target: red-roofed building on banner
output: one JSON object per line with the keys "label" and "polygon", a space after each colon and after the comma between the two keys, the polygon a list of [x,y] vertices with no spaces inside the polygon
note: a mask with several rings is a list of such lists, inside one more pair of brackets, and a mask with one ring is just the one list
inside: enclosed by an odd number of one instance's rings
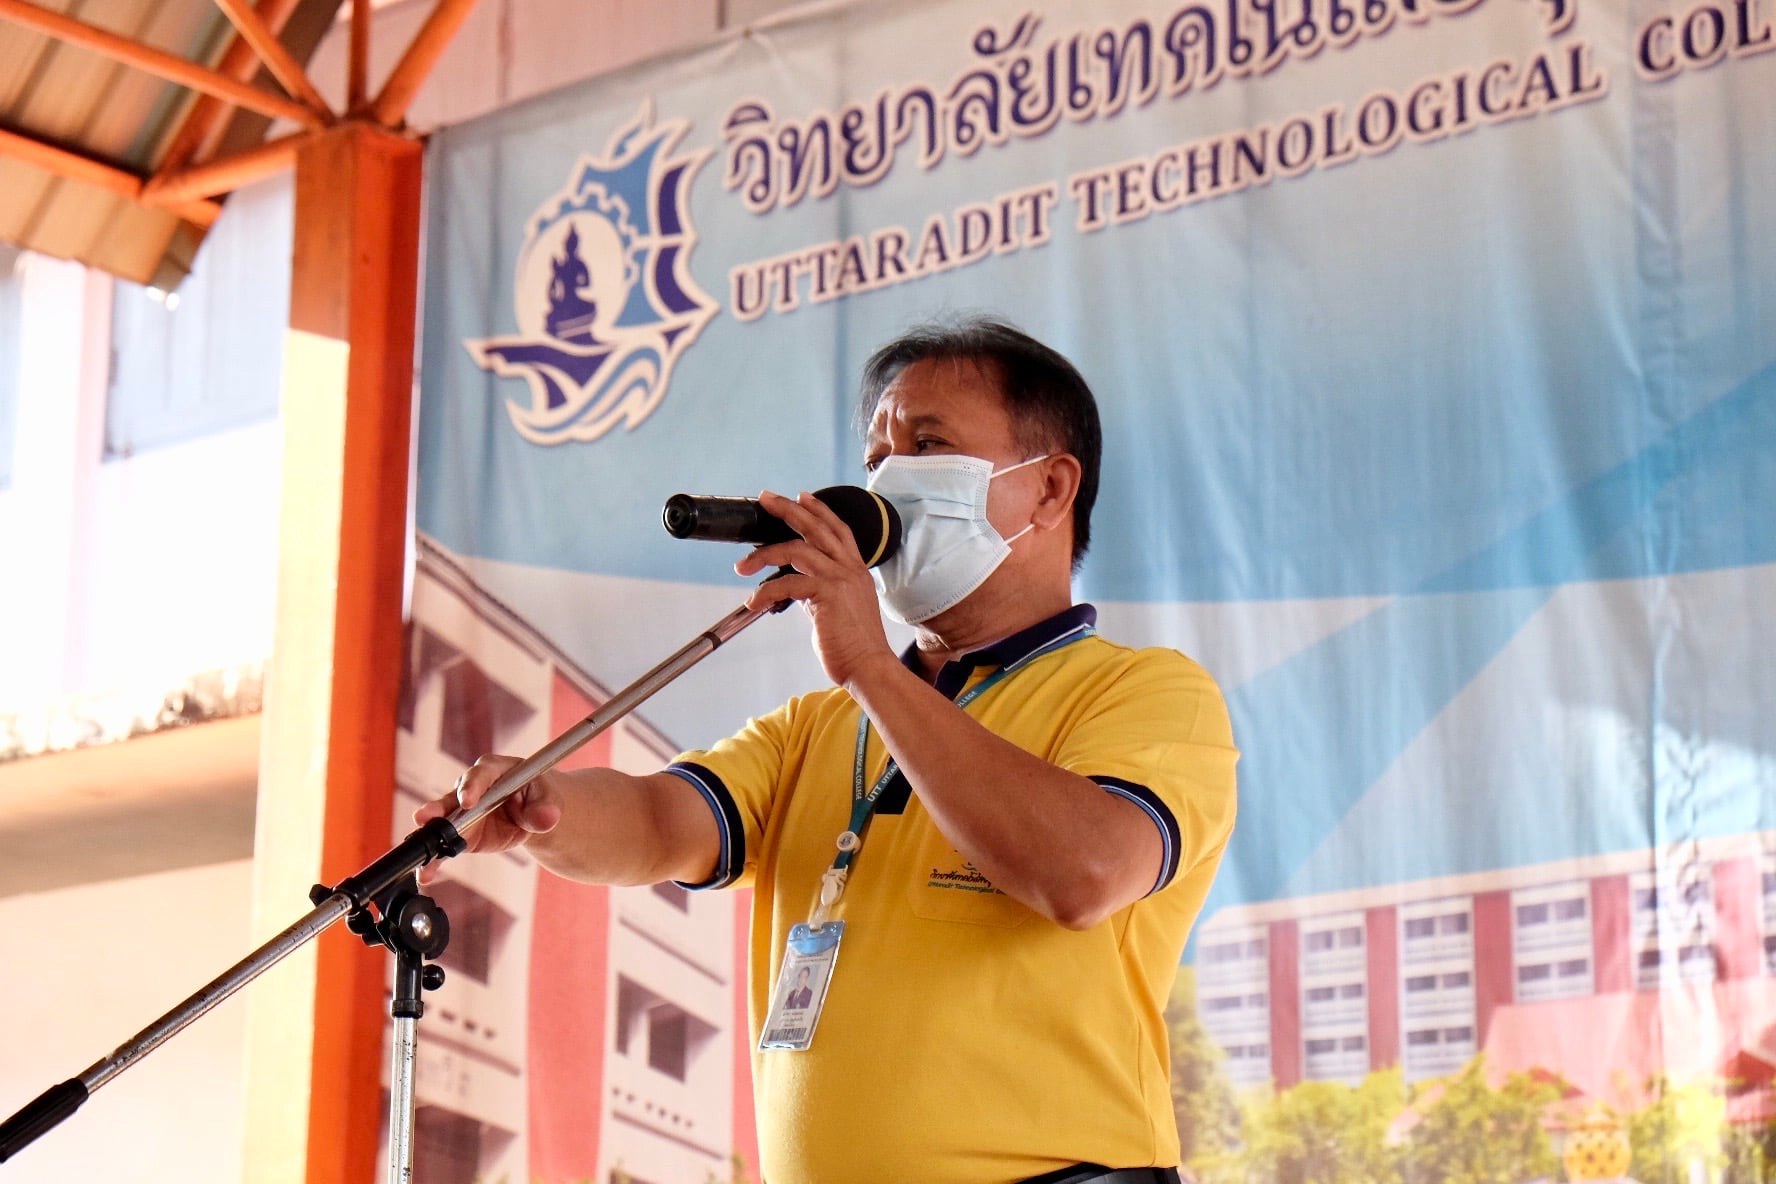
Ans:
{"label": "red-roofed building on banner", "polygon": [[1659,991],[1618,992],[1582,998],[1509,1006],[1495,1014],[1485,1045],[1489,1072],[1496,1075],[1556,1066],[1562,1078],[1588,1097],[1621,1109],[1636,1109],[1653,1099],[1647,1085],[1660,1074],[1679,1082],[1700,1077],[1720,1078],[1728,1084],[1728,1115],[1739,1121],[1764,1121],[1776,1116],[1770,1088],[1776,1051],[1766,1046],[1776,1042],[1776,977],[1678,985]]}
{"label": "red-roofed building on banner", "polygon": [[1492,1074],[1526,1071],[1555,1075],[1595,1100],[1628,1107],[1644,1103],[1648,1080],[1661,1073],[1675,1082],[1702,1076],[1723,1081],[1734,1121],[1768,1121],[1776,1110],[1776,831],[1673,847],[1220,910],[1199,928],[1196,957],[1199,1018],[1226,1054],[1226,1069],[1236,1084],[1290,1086],[1305,1080],[1359,1080],[1370,1071],[1400,1065],[1409,1081],[1452,1073],[1483,1051]]}
{"label": "red-roofed building on banner", "polygon": [[[438,1184],[504,1179],[557,1184],[590,1180],[652,1184],[733,1179],[737,1160],[749,1179],[757,1175],[744,990],[748,893],[691,894],[672,885],[619,889],[572,883],[542,872],[522,851],[453,861],[447,878],[429,889],[451,917],[452,942],[440,960],[448,975],[420,1025],[415,1178]],[[399,722],[397,833],[405,833],[412,809],[450,785],[463,767],[485,752],[527,754],[591,712],[610,692],[477,584],[454,558],[422,537],[413,589],[407,675]],[[632,714],[577,752],[562,765],[653,772],[677,754],[675,745]]]}

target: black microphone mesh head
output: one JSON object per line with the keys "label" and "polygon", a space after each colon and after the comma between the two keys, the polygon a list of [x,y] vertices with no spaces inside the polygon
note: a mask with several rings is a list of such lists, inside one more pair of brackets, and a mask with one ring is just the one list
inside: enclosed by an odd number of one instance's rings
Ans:
{"label": "black microphone mesh head", "polygon": [[879,495],[858,486],[835,486],[817,491],[815,496],[830,508],[851,530],[867,566],[874,567],[892,557],[901,545],[903,526],[899,515],[891,503]]}

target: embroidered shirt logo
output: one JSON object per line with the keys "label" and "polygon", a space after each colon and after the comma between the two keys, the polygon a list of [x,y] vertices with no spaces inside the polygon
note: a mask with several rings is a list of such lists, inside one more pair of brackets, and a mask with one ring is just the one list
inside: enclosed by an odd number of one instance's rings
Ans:
{"label": "embroidered shirt logo", "polygon": [[530,399],[508,398],[507,409],[515,428],[528,440],[543,445],[596,440],[620,423],[633,430],[655,410],[666,393],[673,367],[718,309],[689,274],[688,259],[696,240],[688,209],[689,185],[713,148],[674,156],[673,150],[690,126],[684,119],[654,124],[649,103],[634,121],[614,134],[602,156],[582,156],[565,186],[535,211],[519,256],[513,288],[517,336],[464,341],[476,363],[500,376],[526,379]]}
{"label": "embroidered shirt logo", "polygon": [[931,869],[927,887],[931,888],[963,891],[987,894],[1003,894],[970,862],[964,862],[959,869],[946,870],[935,867]]}

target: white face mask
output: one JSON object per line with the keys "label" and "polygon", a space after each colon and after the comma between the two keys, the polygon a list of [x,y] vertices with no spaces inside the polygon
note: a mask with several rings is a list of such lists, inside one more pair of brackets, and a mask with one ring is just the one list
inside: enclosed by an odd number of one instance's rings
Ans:
{"label": "white face mask", "polygon": [[988,491],[992,478],[1049,458],[1040,455],[995,472],[988,460],[964,455],[890,456],[883,459],[868,480],[868,488],[891,502],[902,517],[903,532],[900,550],[871,573],[889,615],[905,624],[917,624],[949,610],[979,588],[1010,555],[1011,543],[1033,529],[1033,522],[1006,540],[992,527],[987,516]]}

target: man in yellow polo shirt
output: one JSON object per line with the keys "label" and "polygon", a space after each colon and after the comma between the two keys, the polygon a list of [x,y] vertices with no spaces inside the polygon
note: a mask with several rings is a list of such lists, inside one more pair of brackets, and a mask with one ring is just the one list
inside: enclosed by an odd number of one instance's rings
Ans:
{"label": "man in yellow polo shirt", "polygon": [[[525,845],[545,868],[581,880],[757,888],[751,931],[751,1017],[763,1177],[768,1184],[1004,1184],[1023,1180],[1148,1184],[1178,1179],[1163,1010],[1184,944],[1233,826],[1235,750],[1224,702],[1209,675],[1174,650],[1131,650],[1095,636],[1093,609],[1071,602],[1071,574],[1087,547],[1101,451],[1096,403],[1075,368],[1057,353],[1004,324],[977,320],[916,330],[878,351],[863,377],[868,483],[903,515],[903,549],[872,574],[840,520],[813,496],[759,498],[801,537],[756,549],[735,566],[743,576],[794,566],[753,593],[759,607],[787,598],[804,603],[830,689],[797,698],[728,739],[644,778],[600,770],[545,773],[469,833],[477,851]],[[474,804],[512,760],[485,756],[420,819]],[[915,644],[895,655],[882,627],[881,609],[915,627]]]}

